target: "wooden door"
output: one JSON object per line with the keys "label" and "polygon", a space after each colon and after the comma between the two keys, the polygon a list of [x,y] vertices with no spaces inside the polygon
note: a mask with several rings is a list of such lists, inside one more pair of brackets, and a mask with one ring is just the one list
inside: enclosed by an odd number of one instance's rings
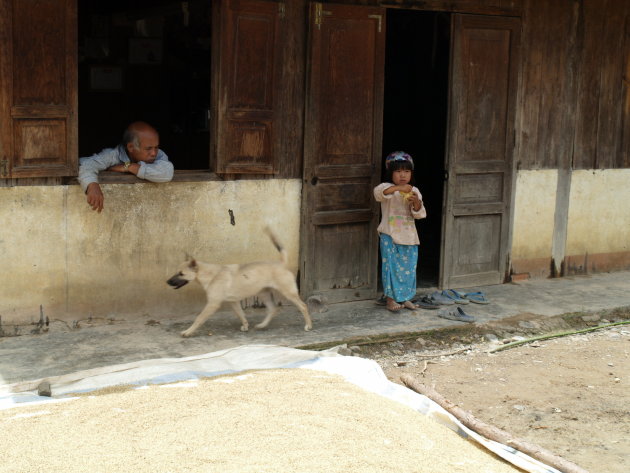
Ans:
{"label": "wooden door", "polygon": [[512,18],[454,15],[452,36],[451,73],[447,163],[448,181],[445,201],[440,286],[447,288],[503,283],[508,270],[507,265],[515,130],[514,125],[518,73],[519,19]]}
{"label": "wooden door", "polygon": [[71,176],[77,174],[78,151],[77,138],[77,79],[76,0],[40,0],[25,2],[14,0],[0,0],[0,178]]}
{"label": "wooden door", "polygon": [[373,187],[379,183],[381,155],[385,31],[385,10],[380,8],[315,3],[311,5],[308,48],[309,52],[305,130],[304,167],[300,281],[303,297],[322,293],[330,303],[375,297],[377,288],[377,227],[378,209],[373,197]]}
{"label": "wooden door", "polygon": [[220,10],[215,16],[221,20],[216,30],[221,32],[216,37],[219,43],[215,48],[218,54],[213,63],[219,67],[217,93],[213,95],[215,103],[218,145],[215,160],[217,174],[272,174],[276,173],[275,150],[275,140],[279,139],[274,132],[277,120],[276,94],[281,85],[278,80],[281,56],[280,28],[284,17],[284,3],[256,0],[226,0],[215,4],[215,11]]}

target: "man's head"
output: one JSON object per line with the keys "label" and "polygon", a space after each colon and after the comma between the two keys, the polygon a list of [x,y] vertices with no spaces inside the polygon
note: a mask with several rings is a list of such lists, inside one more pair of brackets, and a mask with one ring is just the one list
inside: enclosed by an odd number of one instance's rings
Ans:
{"label": "man's head", "polygon": [[133,162],[143,161],[149,163],[155,162],[159,148],[159,136],[156,130],[151,126],[144,122],[133,122],[128,126],[123,135],[123,143],[126,149],[128,155]]}

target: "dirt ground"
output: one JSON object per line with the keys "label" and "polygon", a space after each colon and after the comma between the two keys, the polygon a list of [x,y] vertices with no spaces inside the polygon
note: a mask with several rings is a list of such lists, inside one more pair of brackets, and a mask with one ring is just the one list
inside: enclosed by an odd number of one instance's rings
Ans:
{"label": "dirt ground", "polygon": [[[403,384],[399,377],[405,373],[434,389],[444,397],[486,423],[507,431],[517,438],[543,447],[591,472],[622,473],[630,471],[630,326],[617,319],[622,325],[590,331],[589,325],[607,325],[616,320],[581,320],[581,326],[571,328],[560,318],[556,321],[564,332],[578,330],[587,332],[520,344],[524,340],[544,336],[532,333],[533,325],[521,316],[510,328],[484,327],[474,334],[463,337],[457,334],[392,341],[382,344],[351,347],[356,354],[377,360],[390,380]],[[515,346],[505,347],[510,342],[517,342]]]}

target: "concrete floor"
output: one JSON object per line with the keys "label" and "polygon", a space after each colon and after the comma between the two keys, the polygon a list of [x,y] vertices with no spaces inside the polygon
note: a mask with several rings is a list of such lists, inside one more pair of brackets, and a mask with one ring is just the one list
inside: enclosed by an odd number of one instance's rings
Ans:
{"label": "concrete floor", "polygon": [[[61,375],[81,370],[156,358],[176,358],[202,354],[245,345],[275,345],[293,347],[340,343],[349,340],[393,334],[426,331],[469,324],[439,318],[436,310],[401,311],[394,314],[372,301],[357,302],[329,305],[324,312],[313,311],[313,330],[305,333],[301,314],[292,306],[284,306],[268,329],[241,332],[239,320],[230,312],[224,309],[210,319],[194,337],[184,339],[178,334],[191,324],[195,314],[185,314],[170,318],[152,319],[150,315],[122,318],[111,321],[99,319],[79,321],[78,326],[54,320],[46,333],[0,337],[0,385]],[[479,325],[527,313],[544,318],[575,312],[595,313],[630,306],[630,272],[617,272],[553,279],[537,280],[467,289],[466,293],[482,290],[491,303],[487,305],[469,304],[461,307],[476,318],[475,324]],[[265,309],[247,309],[251,328],[263,318]],[[432,292],[436,288],[421,288],[420,295]],[[4,331],[10,333],[10,327],[4,326]],[[209,329],[214,333],[211,337],[207,335]]]}

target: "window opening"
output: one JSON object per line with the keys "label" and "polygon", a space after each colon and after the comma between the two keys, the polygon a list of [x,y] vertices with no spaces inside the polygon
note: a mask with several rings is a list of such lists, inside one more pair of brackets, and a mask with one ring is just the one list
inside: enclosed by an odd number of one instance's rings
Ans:
{"label": "window opening", "polygon": [[208,169],[210,149],[209,123],[211,60],[211,2],[206,0],[178,1],[166,0],[78,0],[79,124],[79,156],[89,156],[105,148],[114,147],[120,142],[123,130],[131,121],[142,120],[153,125],[160,134],[160,145],[178,170]]}

